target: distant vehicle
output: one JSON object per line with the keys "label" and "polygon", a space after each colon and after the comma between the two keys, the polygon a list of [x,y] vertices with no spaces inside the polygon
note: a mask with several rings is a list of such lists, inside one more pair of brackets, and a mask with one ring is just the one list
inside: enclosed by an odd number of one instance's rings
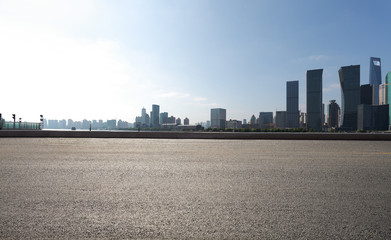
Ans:
{"label": "distant vehicle", "polygon": [[76,127],[72,127],[71,130],[76,130]]}

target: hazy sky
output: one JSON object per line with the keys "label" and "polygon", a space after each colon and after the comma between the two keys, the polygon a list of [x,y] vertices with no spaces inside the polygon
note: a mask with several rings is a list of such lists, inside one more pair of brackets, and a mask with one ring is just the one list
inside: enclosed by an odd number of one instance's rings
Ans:
{"label": "hazy sky", "polygon": [[368,83],[370,56],[380,57],[382,61],[382,82],[386,73],[391,70],[391,0],[358,1],[354,0],[291,0],[281,1],[275,0],[241,1],[215,0],[207,1],[197,0],[175,1],[149,0],[129,1],[52,1],[35,1],[0,0],[0,113],[9,121],[13,112],[27,121],[38,121],[41,113],[48,119],[120,119],[132,122],[144,106],[149,113],[152,104],[159,104],[161,112],[183,118],[188,117],[191,123],[208,120],[210,116],[210,108],[218,107],[227,108],[227,119],[248,119],[262,111],[285,110],[286,81],[300,80],[300,109],[305,112],[305,78],[307,70],[323,68],[323,102],[335,99],[341,103],[338,70],[341,66],[361,64],[361,84]]}

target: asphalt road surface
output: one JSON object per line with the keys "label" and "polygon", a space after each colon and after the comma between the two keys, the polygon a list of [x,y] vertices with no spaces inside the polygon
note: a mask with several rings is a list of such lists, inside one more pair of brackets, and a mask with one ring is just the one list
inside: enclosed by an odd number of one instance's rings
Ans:
{"label": "asphalt road surface", "polygon": [[96,139],[2,138],[0,142],[0,238],[5,239],[45,238],[50,239],[100,238],[105,239],[137,238],[160,239],[391,239],[391,143],[383,141],[293,141],[261,140],[168,140],[146,139]]}

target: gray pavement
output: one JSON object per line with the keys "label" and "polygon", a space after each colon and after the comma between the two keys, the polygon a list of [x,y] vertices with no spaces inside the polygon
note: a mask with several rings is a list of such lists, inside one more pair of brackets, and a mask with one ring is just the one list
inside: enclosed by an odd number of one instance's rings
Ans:
{"label": "gray pavement", "polygon": [[50,239],[102,238],[107,239],[136,238],[161,239],[391,239],[391,143],[382,141],[304,141],[260,140],[196,140],[132,139],[97,139],[5,138],[0,140],[0,238],[5,239],[43,238]]}

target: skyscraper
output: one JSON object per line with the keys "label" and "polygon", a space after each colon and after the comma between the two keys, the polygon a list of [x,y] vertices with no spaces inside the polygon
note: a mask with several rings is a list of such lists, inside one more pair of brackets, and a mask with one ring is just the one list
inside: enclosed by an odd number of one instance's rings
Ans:
{"label": "skyscraper", "polygon": [[336,128],[338,127],[339,111],[340,110],[339,106],[336,102],[336,100],[330,100],[328,111],[328,124],[330,128]]}
{"label": "skyscraper", "polygon": [[391,108],[390,110],[391,102],[391,71],[389,72],[388,72],[385,79],[386,89],[386,94],[385,92],[386,98],[386,104],[390,105],[389,106],[389,129],[391,126]]}
{"label": "skyscraper", "polygon": [[366,104],[371,105],[372,103],[372,86],[369,84],[365,84],[360,86],[360,104]]}
{"label": "skyscraper", "polygon": [[225,129],[226,117],[226,109],[218,108],[214,108],[216,109],[211,109],[211,128],[214,128]]}
{"label": "skyscraper", "polygon": [[107,129],[112,130],[112,129],[116,129],[117,127],[117,120],[113,119],[114,120],[107,120]]}
{"label": "skyscraper", "polygon": [[323,116],[322,109],[322,79],[323,69],[317,69],[315,70],[308,70],[306,78],[307,94],[306,104],[307,108],[307,128],[312,129],[316,131],[322,131],[322,120]]}
{"label": "skyscraper", "polygon": [[275,127],[281,129],[287,128],[286,127],[286,120],[287,116],[286,118],[287,112],[285,111],[276,111],[275,120]]}
{"label": "skyscraper", "polygon": [[151,121],[151,127],[156,128],[160,127],[159,126],[159,115],[160,109],[159,105],[153,104],[152,107],[151,118],[150,123]]}
{"label": "skyscraper", "polygon": [[146,110],[143,106],[141,116],[141,125],[149,124],[149,116],[148,119],[148,123],[147,120],[147,115]]}
{"label": "skyscraper", "polygon": [[273,112],[260,112],[259,115],[259,128],[264,129],[268,129],[272,127],[273,121]]}
{"label": "skyscraper", "polygon": [[249,121],[250,127],[251,128],[259,128],[259,124],[257,124],[257,120],[255,116],[256,115],[252,115],[251,119],[250,117],[250,123]]}
{"label": "skyscraper", "polygon": [[299,126],[299,81],[288,81],[286,85],[286,127],[289,128],[298,128]]}
{"label": "skyscraper", "polygon": [[353,66],[345,66],[340,68],[338,72],[339,74],[341,89],[341,122],[340,124],[343,129],[352,131],[353,130],[357,130],[357,108],[360,103],[360,65],[355,65]]}
{"label": "skyscraper", "polygon": [[377,105],[379,104],[379,86],[381,83],[381,58],[371,57],[370,60],[370,61],[369,82],[372,87],[373,94],[372,95],[372,104]]}
{"label": "skyscraper", "polygon": [[386,84],[380,84],[379,87],[379,105],[385,105],[386,103]]}
{"label": "skyscraper", "polygon": [[162,112],[164,113],[160,113],[159,122],[160,125],[164,125],[162,124],[167,123],[168,113],[169,112]]}
{"label": "skyscraper", "polygon": [[360,104],[359,106],[358,104],[357,119],[357,124],[358,129],[363,130],[374,130],[383,131],[388,129],[389,125],[389,105],[374,105]]}

